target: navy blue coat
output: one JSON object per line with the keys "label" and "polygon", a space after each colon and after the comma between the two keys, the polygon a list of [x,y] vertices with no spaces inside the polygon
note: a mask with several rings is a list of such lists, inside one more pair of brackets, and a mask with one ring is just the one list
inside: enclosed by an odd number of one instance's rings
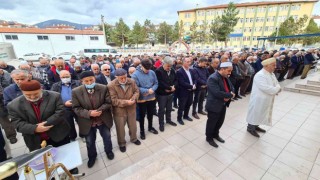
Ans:
{"label": "navy blue coat", "polygon": [[[191,93],[189,92],[193,92],[192,87],[193,89],[193,85],[190,85],[190,84],[188,76],[183,67],[181,67],[177,72],[176,74],[178,82],[178,88],[177,93],[178,97],[186,97]],[[196,84],[197,83],[195,78],[194,73],[191,69],[189,69],[193,83],[194,84]]]}
{"label": "navy blue coat", "polygon": [[291,57],[291,64],[290,68],[295,69],[297,68],[299,64],[298,59],[299,58],[295,55]]}
{"label": "navy blue coat", "polygon": [[311,53],[307,53],[305,56],[304,60],[304,64],[306,65],[313,64],[313,63],[315,60],[312,54]]}
{"label": "navy blue coat", "polygon": [[208,69],[206,68],[202,68],[198,66],[197,66],[193,69],[195,77],[195,78],[197,81],[197,89],[201,89],[202,84],[203,85],[207,85],[207,81],[210,74],[209,73]]}
{"label": "navy blue coat", "polygon": [[[96,83],[103,84],[103,85],[107,85],[108,84],[107,80],[103,74],[101,73],[97,76],[96,77]],[[115,76],[114,75],[110,73],[110,77],[111,81],[115,79]]]}
{"label": "navy blue coat", "polygon": [[[226,92],[225,88],[224,87],[223,77],[221,76],[219,72],[215,72],[214,74],[210,75],[210,76],[207,83],[208,87],[208,94],[206,103],[206,107],[207,111],[216,112],[221,112],[221,111],[224,105],[228,107],[231,101],[232,96],[234,96],[230,93],[233,92],[234,94],[234,87],[228,77],[227,79],[228,85],[230,92]],[[231,99],[227,102],[225,102],[224,99],[225,98]]]}

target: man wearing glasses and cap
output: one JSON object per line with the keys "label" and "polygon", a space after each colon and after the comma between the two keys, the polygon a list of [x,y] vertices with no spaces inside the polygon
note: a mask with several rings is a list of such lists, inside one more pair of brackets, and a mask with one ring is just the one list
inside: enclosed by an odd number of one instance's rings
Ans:
{"label": "man wearing glasses and cap", "polygon": [[105,85],[109,84],[111,81],[115,79],[115,76],[111,73],[111,69],[110,65],[106,64],[103,64],[101,67],[101,73],[97,76],[96,81],[97,83]]}

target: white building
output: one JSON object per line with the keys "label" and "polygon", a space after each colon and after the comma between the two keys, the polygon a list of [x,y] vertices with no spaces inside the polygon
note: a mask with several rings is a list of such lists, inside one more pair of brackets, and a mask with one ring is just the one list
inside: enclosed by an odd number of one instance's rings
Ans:
{"label": "white building", "polygon": [[312,17],[312,18],[319,27],[320,25],[320,15],[316,15]]}
{"label": "white building", "polygon": [[77,30],[55,29],[49,29],[27,28],[0,28],[0,42],[8,43],[12,43],[17,59],[28,53],[45,53],[53,56],[63,52],[73,52],[77,53],[82,50],[86,47],[97,46],[105,46],[103,33],[102,31],[84,30]]}

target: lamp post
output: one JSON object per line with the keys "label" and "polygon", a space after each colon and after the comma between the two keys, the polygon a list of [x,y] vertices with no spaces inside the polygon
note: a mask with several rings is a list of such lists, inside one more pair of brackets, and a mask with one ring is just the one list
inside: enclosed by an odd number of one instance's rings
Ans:
{"label": "lamp post", "polygon": [[101,15],[101,21],[103,32],[104,37],[104,41],[105,45],[107,45],[107,41],[105,29],[104,17],[105,16]]}

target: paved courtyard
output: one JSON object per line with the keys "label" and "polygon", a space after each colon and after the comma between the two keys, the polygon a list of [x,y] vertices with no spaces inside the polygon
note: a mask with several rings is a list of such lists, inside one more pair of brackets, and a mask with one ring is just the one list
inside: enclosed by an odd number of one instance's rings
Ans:
{"label": "paved courtyard", "polygon": [[[247,111],[249,96],[241,100],[232,103],[230,108],[227,111],[226,119],[221,131],[221,137],[227,141],[223,144],[219,143],[219,148],[214,148],[206,142],[204,133],[206,122],[206,117],[201,115],[201,119],[191,122],[187,121],[184,126],[179,125],[176,127],[165,125],[165,132],[159,132],[158,136],[147,132],[146,138],[139,147],[130,143],[127,146],[127,152],[121,153],[117,144],[115,128],[112,129],[112,140],[114,148],[115,159],[111,161],[107,159],[103,149],[103,144],[99,134],[97,141],[98,150],[100,154],[93,168],[87,169],[87,157],[85,144],[79,139],[83,161],[83,165],[79,167],[80,172],[86,173],[85,179],[101,180],[111,176],[137,162],[170,145],[174,145],[180,148],[184,151],[186,156],[190,156],[208,170],[219,179],[233,180],[242,179],[261,179],[265,180],[282,179],[320,179],[320,157],[319,153],[320,145],[320,97],[283,91],[276,97],[273,115],[273,128],[266,127],[267,133],[261,135],[259,139],[254,137],[247,132],[245,119]],[[13,155],[14,156],[20,155],[27,151],[20,133],[18,143],[11,146]],[[154,115],[154,127],[158,129],[158,118]],[[176,120],[177,109],[173,113],[173,120]]]}

